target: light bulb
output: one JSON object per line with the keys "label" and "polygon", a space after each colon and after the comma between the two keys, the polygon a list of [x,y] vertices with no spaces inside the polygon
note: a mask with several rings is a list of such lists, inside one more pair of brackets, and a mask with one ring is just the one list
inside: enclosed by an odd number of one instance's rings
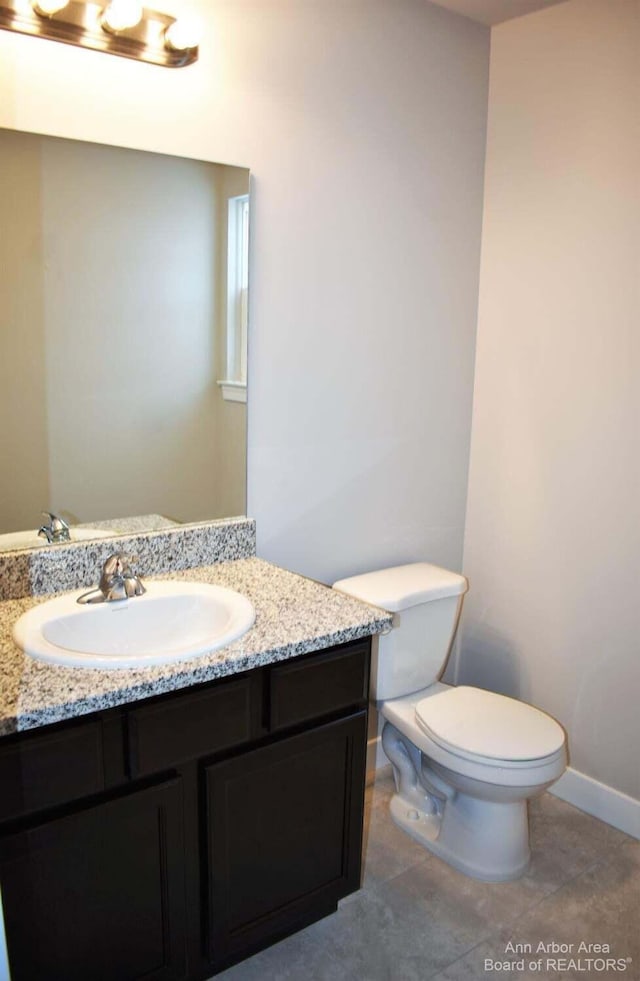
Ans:
{"label": "light bulb", "polygon": [[165,42],[167,47],[177,51],[181,51],[198,46],[201,34],[200,26],[196,20],[192,18],[184,18],[171,24],[165,31]]}
{"label": "light bulb", "polygon": [[105,9],[103,13],[101,22],[103,27],[108,31],[117,32],[136,26],[141,20],[143,13],[142,4],[137,0],[112,0]]}
{"label": "light bulb", "polygon": [[32,6],[36,13],[42,16],[50,17],[67,6],[68,0],[34,0]]}

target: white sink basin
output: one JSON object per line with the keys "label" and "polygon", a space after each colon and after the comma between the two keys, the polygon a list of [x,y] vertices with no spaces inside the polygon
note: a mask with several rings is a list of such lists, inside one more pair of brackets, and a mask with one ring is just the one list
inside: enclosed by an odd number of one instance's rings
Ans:
{"label": "white sink basin", "polygon": [[147,591],[144,595],[126,600],[87,605],[77,604],[76,599],[88,590],[79,590],[41,604],[21,616],[13,628],[13,639],[29,656],[45,661],[70,666],[102,669],[144,667],[192,658],[229,644],[244,634],[255,622],[255,608],[247,598],[231,589],[202,583],[164,581],[145,583]]}

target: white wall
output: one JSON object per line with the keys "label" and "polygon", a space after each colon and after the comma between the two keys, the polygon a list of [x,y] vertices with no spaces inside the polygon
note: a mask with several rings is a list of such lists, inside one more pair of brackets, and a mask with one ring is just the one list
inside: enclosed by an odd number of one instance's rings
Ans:
{"label": "white wall", "polygon": [[493,30],[477,361],[464,568],[471,586],[465,605],[458,680],[521,696],[554,714],[568,729],[573,768],[633,798],[640,798],[638,691],[640,687],[640,547],[638,303],[640,244],[640,3],[636,0],[575,0]]}
{"label": "white wall", "polygon": [[205,26],[200,62],[186,69],[170,71],[0,31],[0,125],[250,166],[255,178],[252,238],[248,512],[257,519],[259,554],[326,581],[379,564],[426,556],[453,568],[460,566],[465,503],[477,297],[489,40],[488,30],[420,0],[197,0]]}

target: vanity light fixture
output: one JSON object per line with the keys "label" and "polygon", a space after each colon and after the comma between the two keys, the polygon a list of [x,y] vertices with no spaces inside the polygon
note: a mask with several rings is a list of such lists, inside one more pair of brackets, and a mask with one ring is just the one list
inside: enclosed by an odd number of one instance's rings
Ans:
{"label": "vanity light fixture", "polygon": [[176,21],[165,30],[165,42],[166,46],[175,51],[184,51],[197,46],[200,38],[200,29],[198,24],[195,20],[187,18],[182,18]]}
{"label": "vanity light fixture", "polygon": [[67,4],[68,0],[39,0],[41,1],[35,0],[32,5],[35,11],[42,16],[48,17],[62,10]]}
{"label": "vanity light fixture", "polygon": [[181,67],[193,63],[198,57],[198,37],[193,22],[178,20],[171,16],[143,7],[140,0],[103,0],[97,3],[89,0],[0,0],[0,28],[31,36],[64,42],[93,50],[131,58],[166,67]]}
{"label": "vanity light fixture", "polygon": [[101,24],[104,29],[114,33],[118,33],[124,30],[135,27],[141,21],[143,14],[142,4],[135,0],[112,0],[104,10],[101,17]]}

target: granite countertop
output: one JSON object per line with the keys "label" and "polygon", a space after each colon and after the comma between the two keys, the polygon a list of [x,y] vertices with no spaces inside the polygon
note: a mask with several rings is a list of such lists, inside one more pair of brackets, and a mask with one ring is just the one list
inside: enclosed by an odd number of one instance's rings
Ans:
{"label": "granite countertop", "polygon": [[253,557],[218,563],[156,577],[214,583],[237,590],[250,598],[256,608],[256,621],[251,630],[238,640],[209,654],[189,660],[145,669],[121,669],[105,671],[48,665],[24,654],[12,641],[12,625],[23,612],[50,597],[42,596],[8,600],[0,603],[0,736],[41,726],[197,684],[380,632],[392,623],[390,614],[257,558]]}
{"label": "granite countertop", "polygon": [[105,531],[112,531],[114,535],[123,534],[135,534],[139,532],[144,532],[179,527],[179,522],[159,514],[147,514],[121,518],[107,519],[79,523],[75,527],[86,529],[97,529]]}

